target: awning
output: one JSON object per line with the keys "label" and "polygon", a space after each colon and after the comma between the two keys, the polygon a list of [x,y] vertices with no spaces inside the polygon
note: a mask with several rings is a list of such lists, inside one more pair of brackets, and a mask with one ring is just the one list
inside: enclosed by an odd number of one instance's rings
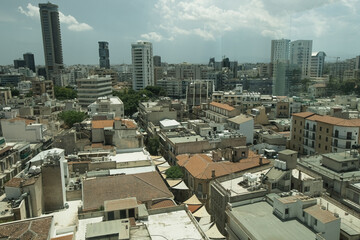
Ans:
{"label": "awning", "polygon": [[194,213],[193,214],[194,217],[198,218],[209,217],[210,215],[207,211],[205,207],[205,205],[204,205]]}
{"label": "awning", "polygon": [[186,184],[182,181],[176,185],[170,188],[173,188],[171,189],[184,190],[189,190],[189,189]]}
{"label": "awning", "polygon": [[172,187],[180,183],[181,182],[183,181],[180,179],[176,180],[170,179],[167,180],[166,180],[169,186]]}
{"label": "awning", "polygon": [[216,240],[214,239],[226,239],[220,232],[217,227],[215,223],[209,230],[204,233],[206,234],[208,238]]}
{"label": "awning", "polygon": [[189,198],[189,199],[184,202],[185,204],[198,205],[202,205],[202,201],[201,203],[195,194],[193,194],[193,196]]}

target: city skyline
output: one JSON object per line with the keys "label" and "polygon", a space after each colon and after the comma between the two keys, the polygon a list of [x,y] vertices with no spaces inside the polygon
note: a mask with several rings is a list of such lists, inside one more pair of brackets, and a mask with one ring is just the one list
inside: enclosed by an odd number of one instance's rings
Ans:
{"label": "city skyline", "polygon": [[[232,60],[243,62],[270,62],[271,40],[285,38],[293,41],[298,39],[313,40],[313,51],[326,51],[328,61],[335,61],[337,56],[342,60],[359,55],[360,49],[356,41],[360,36],[359,27],[357,23],[360,19],[357,1],[293,1],[289,3],[285,1],[258,1],[244,2],[240,1],[221,3],[217,3],[213,1],[180,1],[154,0],[152,1],[134,1],[130,2],[110,1],[102,5],[97,1],[78,1],[74,3],[54,1],[59,7],[63,46],[64,64],[68,65],[79,64],[98,64],[98,41],[107,41],[111,45],[110,60],[112,64],[131,63],[131,44],[139,40],[149,41],[153,43],[154,55],[162,56],[163,62],[174,63],[186,62],[195,63],[207,63],[210,57],[214,57],[219,61],[224,55]],[[34,53],[36,64],[44,65],[40,22],[38,4],[44,2],[14,1],[4,0],[0,12],[0,27],[5,32],[1,48],[0,65],[10,64],[26,52]]]}

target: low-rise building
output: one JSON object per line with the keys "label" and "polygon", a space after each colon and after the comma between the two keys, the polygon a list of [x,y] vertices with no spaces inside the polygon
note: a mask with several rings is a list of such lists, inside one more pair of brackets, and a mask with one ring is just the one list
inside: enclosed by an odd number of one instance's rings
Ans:
{"label": "low-rise building", "polygon": [[117,97],[111,96],[112,97],[106,96],[105,97],[101,97],[99,98],[94,102],[88,106],[88,111],[89,113],[93,118],[99,116],[106,116],[108,120],[109,119],[120,118],[124,118],[124,105],[122,101]]}
{"label": "low-rise building", "polygon": [[254,121],[253,117],[246,115],[241,114],[241,115],[227,119],[227,127],[241,134],[246,137],[246,143],[249,144],[253,144],[254,134]]}
{"label": "low-rise building", "polygon": [[234,117],[240,114],[240,111],[237,109],[227,104],[220,103],[216,102],[211,102],[209,105],[208,110],[205,110],[205,115],[207,120],[213,121],[217,123],[226,123],[226,119]]}

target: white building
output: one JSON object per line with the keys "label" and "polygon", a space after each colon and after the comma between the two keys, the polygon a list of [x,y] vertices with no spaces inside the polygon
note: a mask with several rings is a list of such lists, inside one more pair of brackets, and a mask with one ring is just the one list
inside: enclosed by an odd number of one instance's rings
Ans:
{"label": "white building", "polygon": [[132,44],[132,57],[133,73],[133,77],[132,81],[134,90],[140,90],[145,88],[148,86],[155,86],[154,77],[153,54],[152,43],[148,42],[139,41]]}
{"label": "white building", "polygon": [[100,97],[108,96],[112,95],[112,81],[110,76],[102,77],[97,76],[99,75],[93,75],[86,78],[79,79],[77,80],[78,88],[78,97],[79,103],[82,107],[86,107],[95,101]]}
{"label": "white building", "polygon": [[10,141],[26,141],[32,143],[37,143],[41,142],[45,140],[44,134],[46,130],[46,129],[43,124],[34,123],[35,121],[28,120],[20,118],[15,118],[11,119],[1,120],[1,125],[3,134],[3,138],[4,137]]}
{"label": "white building", "polygon": [[228,125],[229,128],[233,129],[246,137],[246,142],[247,144],[251,144],[253,143],[254,131],[254,118],[249,116],[242,114],[235,117],[227,119]]}
{"label": "white building", "polygon": [[302,75],[302,79],[305,78],[309,78],[310,76],[311,63],[312,49],[312,40],[297,40],[291,42],[290,53],[290,63],[298,66],[301,67]]}
{"label": "white building", "polygon": [[321,51],[322,52],[313,52],[311,56],[311,66],[310,77],[322,77],[323,73],[324,65],[324,63],[326,55],[325,53]]}
{"label": "white building", "polygon": [[124,118],[124,105],[120,98],[112,96],[110,97],[106,96],[104,97],[100,97],[94,102],[88,106],[88,111],[89,113],[92,117],[98,115],[104,115],[108,116],[108,119],[112,119],[116,117]]}

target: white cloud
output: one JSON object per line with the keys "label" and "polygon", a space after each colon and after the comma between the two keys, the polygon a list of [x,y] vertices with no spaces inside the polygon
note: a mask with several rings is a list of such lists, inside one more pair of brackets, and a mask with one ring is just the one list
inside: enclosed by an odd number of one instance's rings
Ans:
{"label": "white cloud", "polygon": [[172,0],[160,0],[154,5],[159,17],[162,16],[161,24],[158,28],[166,32],[160,32],[164,36],[168,36],[172,38],[183,35],[192,35],[199,36],[205,40],[214,40],[228,32],[239,32],[245,30],[249,30],[257,32],[263,36],[273,38],[292,37],[288,35],[297,32],[298,34],[311,32],[315,37],[323,36],[329,29],[329,22],[333,16],[325,11],[330,6],[341,7],[343,11],[347,7],[346,12],[356,14],[351,8],[356,5],[357,0],[319,0],[315,1],[311,0],[254,0],[250,1],[246,0],[221,1],[213,0],[184,0],[180,1]]}
{"label": "white cloud", "polygon": [[[59,12],[59,16],[60,22],[66,25],[69,30],[78,32],[81,31],[86,31],[94,29],[89,25],[86,23],[79,23],[76,18],[71,15],[66,15],[61,12]],[[39,19],[40,15],[39,11],[39,7],[35,6],[30,3],[29,2],[25,10],[20,6],[18,8],[19,12],[27,16],[35,19]]]}
{"label": "white cloud", "polygon": [[164,38],[161,35],[155,32],[148,32],[150,33],[142,34],[141,37],[147,40],[152,41],[158,42],[162,40]]}

